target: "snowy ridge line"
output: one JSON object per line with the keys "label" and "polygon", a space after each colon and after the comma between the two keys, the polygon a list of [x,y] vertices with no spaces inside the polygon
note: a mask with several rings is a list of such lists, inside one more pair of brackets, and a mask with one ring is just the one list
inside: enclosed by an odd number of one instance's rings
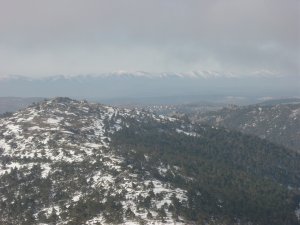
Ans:
{"label": "snowy ridge line", "polygon": [[[121,224],[140,224],[141,220],[147,224],[174,224],[181,225],[186,224],[180,217],[176,222],[172,217],[172,213],[166,210],[165,214],[164,223],[159,219],[158,210],[166,208],[171,204],[174,197],[184,204],[186,204],[187,199],[185,190],[173,187],[168,183],[153,178],[147,171],[143,171],[143,175],[134,172],[131,165],[126,164],[124,158],[110,147],[111,135],[115,132],[129,126],[127,119],[134,119],[138,121],[149,118],[163,123],[177,120],[173,118],[155,115],[145,111],[122,109],[63,98],[55,98],[32,106],[15,113],[10,118],[0,119],[0,177],[8,175],[13,172],[25,174],[21,176],[30,176],[34,172],[41,180],[51,182],[51,190],[61,189],[66,191],[68,195],[63,201],[63,207],[59,201],[53,200],[37,209],[33,216],[37,220],[49,220],[55,214],[57,218],[56,224],[68,224],[70,218],[64,216],[72,208],[87,201],[91,193],[101,196],[100,204],[107,204],[110,198],[121,198],[120,203],[124,211],[130,210],[135,216],[131,218],[127,218],[124,213]],[[85,224],[109,224],[106,213],[99,213],[86,221]],[[140,202],[151,195],[149,209],[141,208]],[[78,171],[66,176],[61,175],[71,168]],[[79,190],[69,193],[68,187],[75,186]],[[83,182],[84,186],[77,186],[79,181]],[[0,201],[7,201],[0,195]],[[150,214],[152,219],[148,218]]]}

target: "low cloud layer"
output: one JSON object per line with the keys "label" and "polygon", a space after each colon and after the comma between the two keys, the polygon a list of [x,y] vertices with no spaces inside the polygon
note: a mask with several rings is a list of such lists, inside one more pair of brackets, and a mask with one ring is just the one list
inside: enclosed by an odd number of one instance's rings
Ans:
{"label": "low cloud layer", "polygon": [[251,75],[256,76],[260,74],[293,77],[299,76],[300,66],[300,29],[300,1],[296,0],[214,0],[206,1],[192,0],[188,1],[172,0],[155,0],[151,1],[139,0],[112,0],[108,1],[96,0],[47,0],[43,1],[35,0],[0,0],[0,76],[6,76],[12,74],[19,74],[36,77],[62,74],[66,75],[93,74],[123,70],[128,71],[166,72],[215,71],[226,74]]}

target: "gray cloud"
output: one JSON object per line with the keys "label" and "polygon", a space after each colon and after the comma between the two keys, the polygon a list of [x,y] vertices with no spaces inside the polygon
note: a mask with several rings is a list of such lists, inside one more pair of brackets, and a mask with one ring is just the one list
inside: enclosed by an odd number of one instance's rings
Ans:
{"label": "gray cloud", "polygon": [[96,0],[43,0],[0,0],[0,75],[17,74],[40,76],[59,74],[73,74],[100,73],[121,70],[140,70],[152,72],[183,72],[197,70],[214,70],[243,75],[254,74],[258,71],[268,71],[272,74],[280,74],[286,76],[299,76],[300,48],[300,11],[300,0],[212,0],[208,1],[194,0],[183,1],[179,0],[112,0],[108,1]]}

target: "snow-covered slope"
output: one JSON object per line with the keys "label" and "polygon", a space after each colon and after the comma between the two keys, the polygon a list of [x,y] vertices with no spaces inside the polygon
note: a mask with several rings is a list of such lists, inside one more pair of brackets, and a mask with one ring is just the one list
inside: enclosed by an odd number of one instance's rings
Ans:
{"label": "snow-covered slope", "polygon": [[8,117],[0,119],[0,223],[5,225],[58,224],[78,225],[83,224],[178,224],[279,224],[283,221],[296,221],[294,211],[298,209],[298,194],[300,163],[300,155],[254,137],[245,136],[240,133],[202,125],[194,124],[187,120],[168,117],[137,109],[123,109],[82,101],[77,101],[66,98],[55,98],[35,104]]}
{"label": "snow-covered slope", "polygon": [[[38,170],[38,175],[43,179],[51,183],[47,194],[54,195],[47,204],[36,202],[34,219],[46,223],[54,221],[58,224],[66,224],[75,218],[69,214],[79,204],[83,204],[95,195],[100,196],[102,205],[109,204],[112,198],[117,209],[121,203],[125,213],[114,215],[113,211],[101,211],[86,217],[85,224],[108,224],[112,222],[121,222],[125,224],[138,224],[142,221],[152,221],[151,224],[161,224],[162,219],[166,224],[182,224],[179,220],[175,223],[170,212],[165,212],[164,207],[169,205],[173,199],[177,199],[185,204],[186,198],[186,191],[178,188],[173,188],[170,184],[155,179],[148,174],[137,174],[132,171],[130,165],[124,164],[124,159],[110,148],[110,135],[128,125],[125,121],[132,118],[140,119],[151,115],[134,110],[118,109],[112,107],[89,103],[82,101],[76,101],[65,98],[56,98],[28,108],[18,112],[8,119],[0,119],[0,150],[1,154],[0,169],[0,176],[4,176],[17,171],[22,171],[22,176],[29,175]],[[141,200],[153,195],[149,204],[156,207],[141,207]],[[13,207],[14,201],[7,203],[8,197],[0,191],[0,203],[12,204],[8,208]],[[54,190],[59,190],[64,193],[63,197],[59,198]],[[9,217],[4,210],[2,216],[2,220]],[[76,173],[66,173],[66,170],[76,170]],[[19,196],[18,190],[14,196],[9,196],[13,199]],[[166,120],[166,118],[157,117],[156,120]],[[1,183],[0,187],[5,189],[5,185]],[[16,186],[15,189],[23,189]],[[62,177],[57,179],[57,175]],[[28,196],[34,198],[32,194]]]}

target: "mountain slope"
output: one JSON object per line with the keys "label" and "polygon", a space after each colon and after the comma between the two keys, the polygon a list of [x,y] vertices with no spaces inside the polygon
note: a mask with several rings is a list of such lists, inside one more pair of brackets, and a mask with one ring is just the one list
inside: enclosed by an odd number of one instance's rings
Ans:
{"label": "mountain slope", "polygon": [[[299,187],[299,155],[252,136],[246,136],[236,132],[194,126],[192,130],[182,124],[175,124],[163,126],[154,122],[148,122],[144,124],[138,124],[122,130],[115,134],[112,140],[131,162],[137,162],[134,167],[141,171],[141,165],[154,174],[156,178],[165,180],[179,187],[185,187],[188,191],[188,207],[181,215],[200,223],[211,216],[211,211],[222,221],[226,220],[230,224],[235,222],[229,218],[238,217],[242,222],[250,221],[260,224],[292,223],[288,218],[292,208],[288,199],[289,194],[281,185],[288,187]],[[293,204],[297,205],[297,199]],[[136,150],[131,153],[130,149]]]}
{"label": "mountain slope", "polygon": [[300,170],[300,155],[254,137],[242,135],[241,133],[192,124],[187,121],[160,116],[144,111],[122,109],[63,98],[55,98],[35,105],[0,120],[0,224],[169,224],[199,224],[203,223],[234,224],[298,224],[295,212],[299,204]]}
{"label": "mountain slope", "polygon": [[197,121],[203,123],[207,123],[212,126],[221,126],[226,128],[240,131],[244,133],[258,136],[262,138],[298,151],[300,151],[300,106],[299,102],[294,104],[259,105],[252,105],[240,107],[235,106],[229,107],[213,112],[195,114],[191,116],[193,121]]}

